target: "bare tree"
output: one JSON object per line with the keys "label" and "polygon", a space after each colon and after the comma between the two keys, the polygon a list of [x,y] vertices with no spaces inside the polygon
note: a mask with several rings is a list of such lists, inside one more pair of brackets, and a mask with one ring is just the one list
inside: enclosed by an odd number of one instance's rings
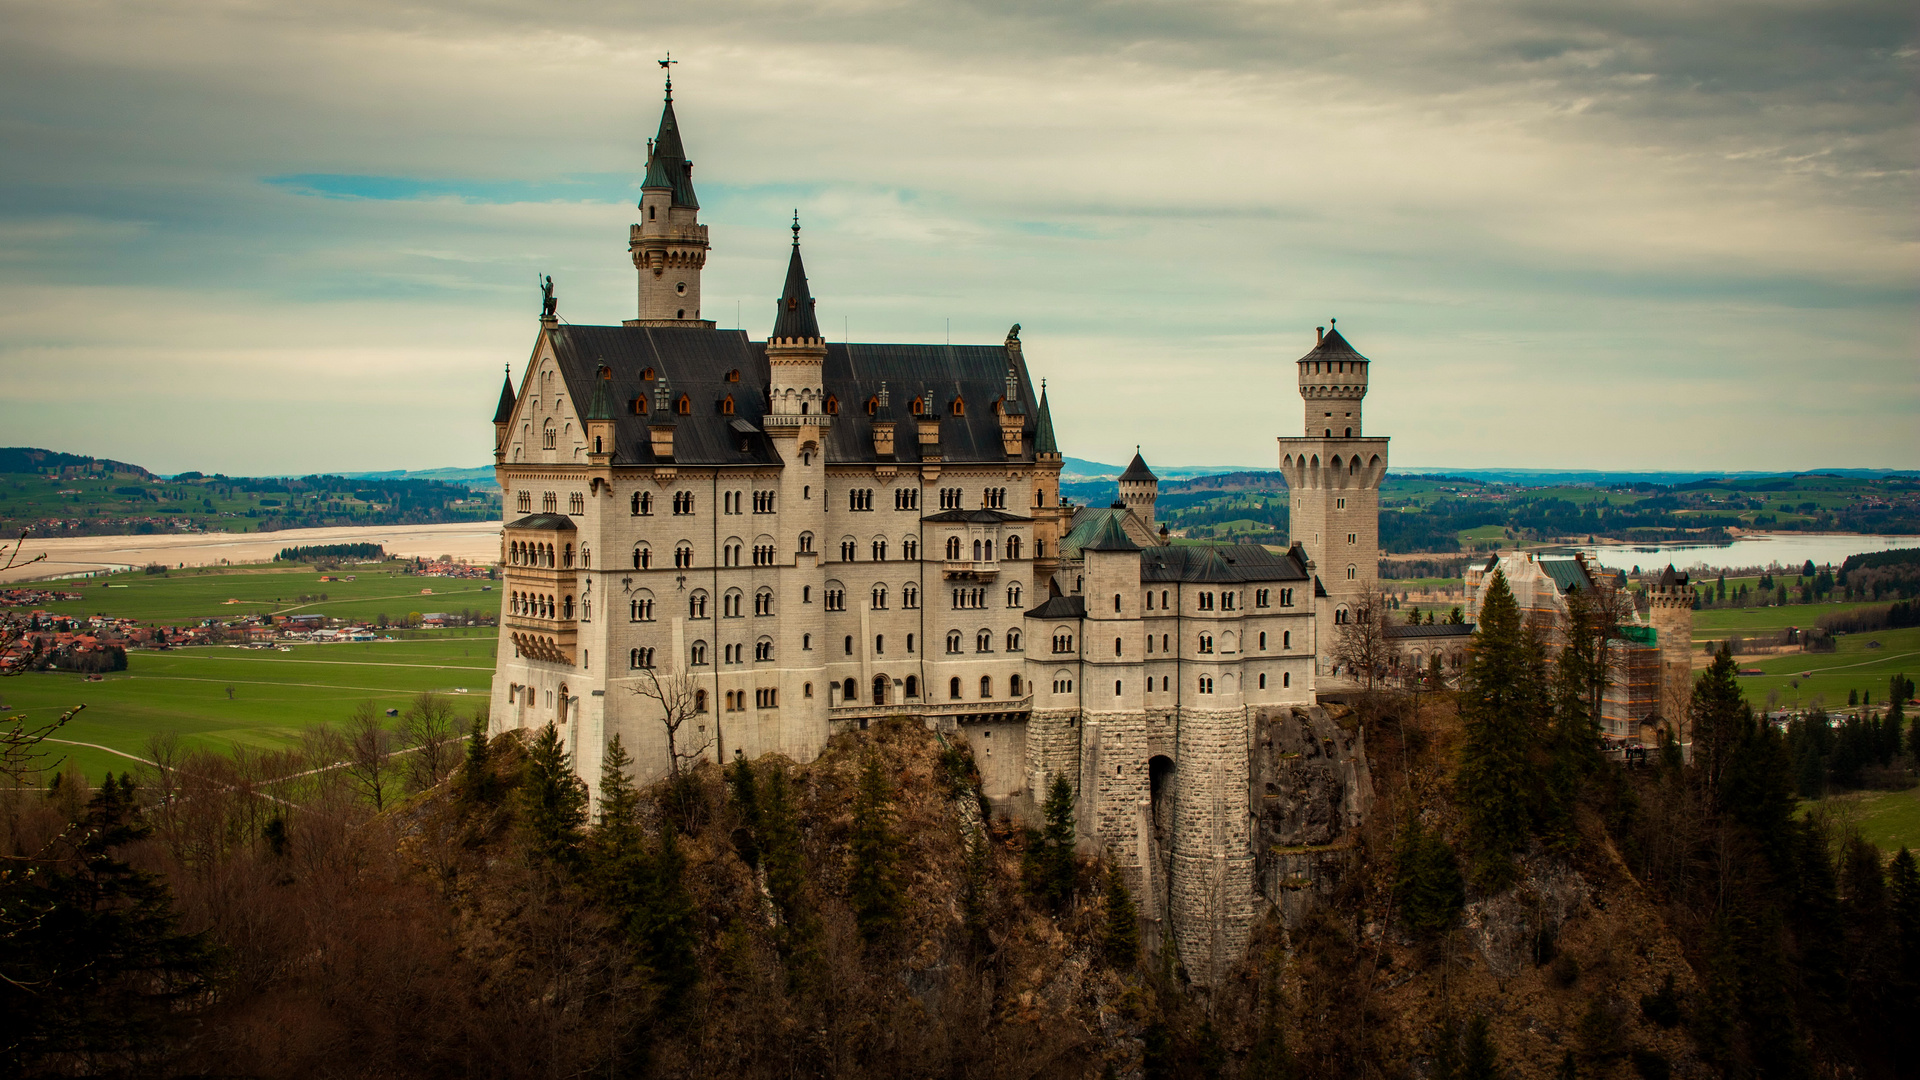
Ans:
{"label": "bare tree", "polygon": [[685,673],[662,677],[655,668],[643,669],[643,681],[631,688],[634,693],[658,702],[662,710],[661,722],[667,735],[670,773],[677,782],[684,772],[684,767],[700,756],[712,745],[712,741],[703,737],[699,743],[684,752],[680,750],[680,731],[686,722],[705,711],[703,696],[695,676]]}
{"label": "bare tree", "polygon": [[409,703],[401,714],[400,739],[410,752],[406,759],[408,780],[414,790],[426,790],[437,786],[451,771],[458,757],[457,734],[457,717],[452,704],[445,696],[431,692],[422,692]]}
{"label": "bare tree", "polygon": [[1347,601],[1346,619],[1336,624],[1329,657],[1370,693],[1391,666],[1394,649],[1386,636],[1389,598],[1376,584],[1370,583]]}
{"label": "bare tree", "polygon": [[344,733],[336,735],[343,760],[342,771],[363,796],[372,802],[376,812],[381,810],[397,779],[392,761],[394,734],[384,726],[379,712],[371,701],[356,706],[347,719]]}

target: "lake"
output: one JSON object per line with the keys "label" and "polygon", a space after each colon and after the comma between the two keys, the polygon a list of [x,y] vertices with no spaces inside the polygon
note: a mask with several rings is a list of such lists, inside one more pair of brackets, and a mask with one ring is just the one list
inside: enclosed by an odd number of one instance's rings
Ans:
{"label": "lake", "polygon": [[1594,556],[1603,566],[1630,571],[1636,564],[1647,571],[1670,562],[1679,570],[1714,568],[1776,567],[1795,570],[1810,559],[1817,565],[1839,565],[1850,555],[1888,550],[1920,547],[1920,536],[1806,533],[1747,534],[1727,544],[1691,544],[1683,542],[1581,545],[1581,549]]}

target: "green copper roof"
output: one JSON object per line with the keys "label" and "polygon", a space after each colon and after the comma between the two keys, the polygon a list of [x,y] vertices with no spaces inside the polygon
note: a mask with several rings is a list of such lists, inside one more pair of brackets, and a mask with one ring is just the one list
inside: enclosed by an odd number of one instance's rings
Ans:
{"label": "green copper roof", "polygon": [[595,380],[595,388],[584,418],[590,421],[611,420],[615,417],[611,388],[611,379],[605,374],[610,370],[603,366],[600,370],[603,374]]}
{"label": "green copper roof", "polygon": [[1091,538],[1081,545],[1081,551],[1123,552],[1139,551],[1140,547],[1126,535],[1118,514],[1109,514],[1103,518],[1097,530]]}

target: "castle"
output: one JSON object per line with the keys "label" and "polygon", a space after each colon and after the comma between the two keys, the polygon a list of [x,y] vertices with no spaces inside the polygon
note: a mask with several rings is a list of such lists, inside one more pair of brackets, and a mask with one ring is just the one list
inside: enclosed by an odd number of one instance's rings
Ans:
{"label": "castle", "polygon": [[[834,344],[822,338],[795,220],[786,277],[764,342],[701,318],[700,277],[710,251],[669,86],[628,245],[638,277],[638,316],[614,327],[562,323],[550,293],[524,373],[503,386],[494,420],[496,472],[504,499],[502,631],[489,713],[494,730],[556,725],[581,777],[596,785],[605,747],[617,734],[646,780],[667,773],[671,754],[724,762],[776,753],[808,761],[837,733],[908,714],[972,746],[987,795],[1010,814],[1031,815],[1055,774],[1073,783],[1082,837],[1121,867],[1148,915],[1197,981],[1211,981],[1241,952],[1261,904],[1254,751],[1264,725],[1314,707],[1322,641],[1377,572],[1378,489],[1386,469],[1387,439],[1361,435],[1368,362],[1332,329],[1296,365],[1307,420],[1302,438],[1281,439],[1281,466],[1293,488],[1292,547],[1281,555],[1256,546],[1173,546],[1155,524],[1156,477],[1136,454],[1113,508],[1068,508],[1058,496],[1062,462],[1044,389],[1037,396],[1017,332],[995,345]],[[684,692],[682,721],[670,742],[662,684]],[[1306,739],[1315,756],[1335,737]]]}

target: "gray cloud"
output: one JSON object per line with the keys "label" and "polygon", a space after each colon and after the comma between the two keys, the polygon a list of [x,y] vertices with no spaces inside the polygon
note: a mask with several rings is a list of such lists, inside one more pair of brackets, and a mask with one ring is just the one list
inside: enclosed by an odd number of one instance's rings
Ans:
{"label": "gray cloud", "polygon": [[111,454],[167,468],[290,469],[420,466],[480,461],[499,364],[522,359],[531,339],[530,275],[554,272],[569,318],[611,322],[632,306],[623,229],[657,103],[655,55],[674,50],[686,132],[716,245],[706,288],[710,314],[760,333],[779,274],[785,211],[800,205],[824,318],[862,339],[992,339],[1020,320],[1074,452],[1110,459],[1141,439],[1158,461],[1264,463],[1295,415],[1288,365],[1330,314],[1378,361],[1374,422],[1406,464],[1709,467],[1920,464],[1908,431],[1915,411],[1914,28],[1910,10],[1892,3],[863,3],[567,4],[80,5],[19,0],[0,10],[0,86],[18,106],[0,124],[0,283],[17,302],[0,316],[0,368],[13,386],[0,408],[17,441]]}

